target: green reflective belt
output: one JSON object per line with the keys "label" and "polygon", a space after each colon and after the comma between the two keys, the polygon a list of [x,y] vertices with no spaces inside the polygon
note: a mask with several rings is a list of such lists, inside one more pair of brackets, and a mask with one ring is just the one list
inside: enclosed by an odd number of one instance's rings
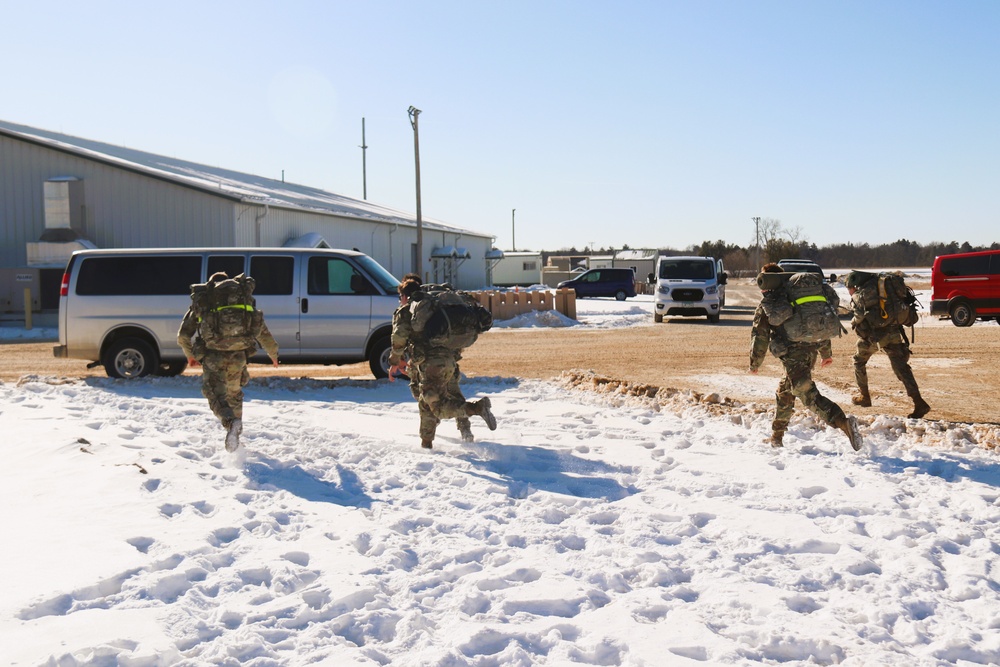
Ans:
{"label": "green reflective belt", "polygon": [[795,306],[805,303],[814,302],[820,301],[825,302],[827,301],[826,297],[819,295],[813,295],[811,296],[805,296],[795,300],[791,304]]}
{"label": "green reflective belt", "polygon": [[214,307],[213,311],[220,311],[224,309],[238,309],[247,311],[251,312],[255,309],[251,306],[246,304],[235,304],[231,305],[220,306],[215,308]]}

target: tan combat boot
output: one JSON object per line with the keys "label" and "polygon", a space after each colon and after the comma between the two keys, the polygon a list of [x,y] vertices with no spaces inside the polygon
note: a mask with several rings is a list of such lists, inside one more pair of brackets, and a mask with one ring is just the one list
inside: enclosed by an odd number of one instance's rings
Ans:
{"label": "tan combat boot", "polygon": [[235,418],[230,423],[225,440],[225,447],[228,452],[234,452],[240,447],[240,441],[239,439],[242,431],[242,420],[239,418]]}
{"label": "tan combat boot", "polygon": [[771,446],[775,448],[779,448],[783,446],[783,439],[784,431],[775,430],[772,434],[770,441]]}
{"label": "tan combat boot", "polygon": [[852,447],[856,451],[860,450],[863,440],[858,427],[856,419],[852,416],[841,414],[834,422],[834,426],[844,432],[848,437]]}
{"label": "tan combat boot", "polygon": [[491,402],[489,397],[484,397],[475,403],[476,414],[482,417],[491,431],[497,430],[497,421],[491,410]]}
{"label": "tan combat boot", "polygon": [[867,390],[863,390],[851,397],[852,403],[855,405],[863,407],[871,407],[872,404],[869,392]]}
{"label": "tan combat boot", "polygon": [[920,418],[927,414],[931,408],[919,395],[914,397],[913,396],[914,408],[912,413],[908,415],[911,418]]}
{"label": "tan combat boot", "polygon": [[471,424],[469,420],[465,418],[460,418],[456,420],[462,441],[467,443],[474,442],[475,438],[471,428]]}
{"label": "tan combat boot", "polygon": [[432,449],[433,445],[431,439],[422,438],[421,443],[421,447],[425,449]]}

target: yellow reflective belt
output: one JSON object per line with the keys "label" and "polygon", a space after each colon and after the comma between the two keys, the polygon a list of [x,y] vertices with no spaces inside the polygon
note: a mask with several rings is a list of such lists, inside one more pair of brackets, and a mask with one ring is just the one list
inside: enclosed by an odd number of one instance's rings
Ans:
{"label": "yellow reflective belt", "polygon": [[235,304],[231,305],[226,305],[217,307],[212,310],[219,311],[225,309],[239,309],[251,312],[255,309],[251,306],[246,304]]}
{"label": "yellow reflective belt", "polygon": [[796,306],[805,303],[821,301],[827,301],[826,297],[819,295],[813,295],[811,296],[807,296],[801,297],[793,301],[792,305]]}

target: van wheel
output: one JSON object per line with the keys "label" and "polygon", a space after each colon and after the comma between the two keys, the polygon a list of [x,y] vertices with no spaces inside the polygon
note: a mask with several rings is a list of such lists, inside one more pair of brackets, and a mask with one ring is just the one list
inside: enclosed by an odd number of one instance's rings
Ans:
{"label": "van wheel", "polygon": [[663,319],[663,315],[659,313],[654,313],[654,322],[657,323],[662,323]]}
{"label": "van wheel", "polygon": [[952,306],[950,317],[954,325],[958,327],[968,327],[973,325],[976,317],[974,308],[968,302],[960,301]]}
{"label": "van wheel", "polygon": [[376,379],[388,378],[389,358],[391,350],[390,336],[384,335],[375,340],[371,346],[369,354],[369,360],[370,370]]}
{"label": "van wheel", "polygon": [[709,323],[713,323],[714,324],[719,323],[720,319],[720,315],[718,314],[714,314],[716,315],[708,315],[707,318]]}
{"label": "van wheel", "polygon": [[139,338],[126,337],[114,342],[105,352],[103,362],[107,375],[112,378],[125,379],[130,379],[147,376],[154,373],[160,367],[156,352],[150,344]]}
{"label": "van wheel", "polygon": [[186,360],[176,360],[162,361],[161,359],[157,374],[164,377],[171,377],[179,375],[185,370],[188,364]]}
{"label": "van wheel", "polygon": [[626,300],[627,296],[626,292],[623,290],[618,290],[615,294],[615,299],[619,301],[623,301]]}

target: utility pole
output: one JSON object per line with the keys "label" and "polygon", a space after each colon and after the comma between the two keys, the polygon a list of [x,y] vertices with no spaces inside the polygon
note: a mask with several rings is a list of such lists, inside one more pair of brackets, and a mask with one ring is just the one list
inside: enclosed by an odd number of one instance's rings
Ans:
{"label": "utility pole", "polygon": [[408,110],[409,117],[414,134],[416,197],[417,246],[417,254],[415,271],[423,280],[423,249],[422,226],[421,197],[419,145],[418,116],[422,111],[411,105]]}
{"label": "utility pole", "polygon": [[367,147],[365,139],[365,119],[363,116],[362,121],[362,145],[359,147],[362,149],[363,159],[363,198],[367,200],[366,170],[366,153]]}
{"label": "utility pole", "polygon": [[515,234],[515,213],[516,209],[512,209],[512,242],[511,251],[514,252],[516,251]]}
{"label": "utility pole", "polygon": [[759,217],[753,217],[752,220],[755,224],[755,261],[754,270],[759,270],[760,266],[760,243],[759,226],[761,218]]}

